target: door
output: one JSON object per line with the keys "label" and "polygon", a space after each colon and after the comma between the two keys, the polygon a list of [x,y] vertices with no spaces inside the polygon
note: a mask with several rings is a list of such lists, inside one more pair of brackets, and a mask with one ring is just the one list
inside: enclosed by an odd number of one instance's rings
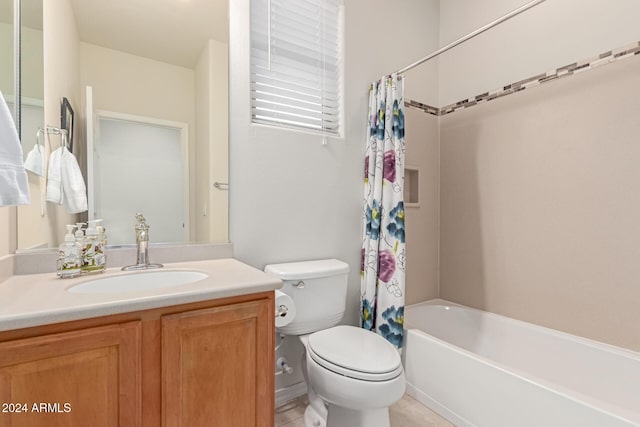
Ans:
{"label": "door", "polygon": [[94,94],[91,86],[86,86],[86,124],[88,153],[87,160],[89,219],[102,218],[109,244],[135,244],[135,213],[142,212],[151,227],[150,238],[153,243],[190,241],[190,220],[188,140],[188,125],[183,123],[96,109],[98,95]]}
{"label": "door", "polygon": [[0,416],[0,427],[91,427],[141,426],[141,372],[140,321],[122,324],[112,325],[0,343],[0,402],[3,406]]}
{"label": "door", "polygon": [[268,299],[170,315],[162,317],[163,426],[168,427],[208,427],[212,426],[239,427],[259,426],[272,427],[274,422],[273,409],[273,369],[274,320],[272,303]]}

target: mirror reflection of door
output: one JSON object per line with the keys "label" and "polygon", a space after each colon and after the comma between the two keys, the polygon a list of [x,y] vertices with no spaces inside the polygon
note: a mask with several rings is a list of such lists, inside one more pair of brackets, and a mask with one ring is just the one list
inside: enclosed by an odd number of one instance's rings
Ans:
{"label": "mirror reflection of door", "polygon": [[91,132],[92,160],[88,165],[88,175],[93,178],[90,183],[93,187],[89,219],[103,218],[109,243],[114,245],[135,243],[134,218],[131,213],[142,212],[151,227],[150,237],[153,242],[172,242],[189,240],[188,185],[189,170],[187,124],[99,110],[92,114],[93,128]]}

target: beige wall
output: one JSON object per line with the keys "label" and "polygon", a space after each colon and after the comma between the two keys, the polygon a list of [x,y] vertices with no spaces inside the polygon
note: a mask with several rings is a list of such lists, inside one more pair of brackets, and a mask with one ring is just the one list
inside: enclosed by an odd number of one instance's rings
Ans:
{"label": "beige wall", "polygon": [[[13,36],[13,29],[12,25],[0,22],[0,89],[4,95],[13,94]],[[11,229],[10,219],[10,210],[15,209],[10,207],[0,207],[0,257],[10,253],[11,234],[16,231]]]}
{"label": "beige wall", "polygon": [[[389,61],[398,65],[386,72],[390,73],[406,66],[420,59],[439,48],[440,15],[441,1],[437,0],[424,1],[420,0],[403,1],[394,6],[394,13],[399,13],[393,19],[412,30],[406,34],[407,39],[401,44],[397,44],[398,48],[392,49],[381,55],[379,61],[384,62]],[[439,60],[436,58],[404,73],[405,77],[405,100],[412,100],[435,106],[439,105]],[[401,61],[396,56],[404,58]],[[381,9],[386,10],[387,5]]]}
{"label": "beige wall", "polygon": [[[0,23],[0,72],[0,90],[5,94],[13,94],[13,74],[11,70],[13,65],[12,44],[12,26],[5,23]],[[12,207],[0,207],[0,258],[11,253],[10,246],[12,240],[11,235],[16,231],[11,228],[10,217]]]}
{"label": "beige wall", "polygon": [[13,25],[2,22],[0,22],[0,90],[5,96],[14,93],[13,64]]}
{"label": "beige wall", "polygon": [[[44,102],[44,80],[43,31],[22,27],[22,64],[21,81],[23,97],[31,98],[28,103],[34,102],[40,105],[39,107],[27,106],[23,102],[22,111],[21,140],[25,156],[35,146],[37,127],[43,125],[43,113],[40,102]],[[17,249],[25,249],[43,247],[47,247],[48,231],[48,222],[43,215],[43,198],[42,189],[44,185],[40,177],[28,172],[29,187],[31,203],[17,207]]]}
{"label": "beige wall", "polygon": [[[80,140],[79,125],[83,120],[81,97],[79,82],[80,67],[79,50],[79,39],[73,11],[69,0],[61,0],[54,2],[43,2],[43,34],[44,68],[46,72],[44,76],[45,123],[54,126],[60,126],[60,103],[63,97],[67,97],[75,112],[74,120],[75,128],[74,135],[78,135],[78,143]],[[76,222],[76,215],[68,215],[63,206],[47,203],[45,216],[41,220],[46,222],[47,238],[50,246],[57,246],[62,241],[65,231],[65,224],[72,224]],[[52,136],[53,149],[57,148],[59,140]],[[40,188],[45,188],[44,180],[40,180]]]}
{"label": "beige wall", "polygon": [[0,207],[0,258],[11,253],[12,253],[10,246],[12,241],[11,234],[15,232],[11,225],[12,225],[10,220],[11,210],[15,210],[15,208],[9,207]]}
{"label": "beige wall", "polygon": [[43,75],[44,71],[43,56],[43,32],[39,30],[23,27],[21,33],[21,88],[22,96],[42,100],[44,92],[44,82]]}
{"label": "beige wall", "polygon": [[194,71],[190,69],[102,47],[81,41],[80,45],[81,83],[82,88],[87,85],[93,86],[94,102],[95,108],[174,121],[187,122],[193,129],[194,115]]}
{"label": "beige wall", "polygon": [[438,117],[410,108],[406,108],[406,164],[419,169],[419,206],[408,206],[405,199],[405,217],[407,233],[406,240],[407,265],[406,270],[406,304],[412,304],[438,297],[438,252],[439,230],[439,140]]}
{"label": "beige wall", "polygon": [[[406,253],[405,304],[412,304],[438,297],[439,187],[439,149],[438,118],[418,110],[406,108],[406,143],[405,164],[419,169],[419,206],[409,207],[405,199]],[[439,47],[439,22],[441,1],[419,3],[403,4],[403,23],[414,30],[407,33],[409,37],[402,46],[401,50],[405,50],[407,59],[389,72],[407,65],[423,57]],[[411,100],[434,106],[439,105],[438,83],[439,79],[438,59],[435,59],[405,73],[405,101]],[[379,59],[387,60],[386,53]]]}
{"label": "beige wall", "polygon": [[209,166],[211,170],[211,181],[207,183],[210,190],[210,217],[211,240],[217,242],[228,242],[228,198],[229,192],[213,189],[212,182],[228,183],[229,170],[228,125],[229,120],[228,105],[228,45],[220,42],[210,41],[209,45],[212,76],[211,87],[210,107],[211,115],[209,119],[211,124],[211,147],[209,161]]}
{"label": "beige wall", "polygon": [[210,234],[210,228],[208,214],[210,208],[209,203],[210,188],[211,182],[209,164],[211,136],[210,138],[211,125],[209,119],[212,114],[210,110],[211,78],[211,71],[210,50],[208,44],[203,50],[194,69],[195,93],[195,128],[196,180],[197,184],[196,193],[196,215],[197,241],[208,241]]}
{"label": "beige wall", "polygon": [[441,123],[441,231],[440,296],[445,299],[640,351],[640,286],[640,198],[638,188],[640,180],[640,120],[640,56],[618,62],[443,117]]}
{"label": "beige wall", "polygon": [[[22,55],[21,59],[22,75],[21,89],[23,97],[42,99],[43,89],[43,84],[42,31],[29,28],[23,26],[21,30]],[[0,89],[5,95],[14,93],[13,68],[13,58],[14,54],[13,37],[13,25],[5,22],[0,22]]]}
{"label": "beige wall", "polygon": [[210,40],[204,48],[195,68],[195,138],[197,187],[196,204],[197,236],[195,240],[222,242],[228,241],[228,191],[222,191],[213,187],[214,182],[228,183],[228,44]]}
{"label": "beige wall", "polygon": [[[18,207],[18,221],[11,224],[7,233],[2,233],[3,244],[14,245],[16,234],[20,234],[17,243],[19,249],[40,245],[47,242],[47,220],[41,216],[41,202],[40,179],[34,175],[28,173],[31,204]],[[22,78],[21,85],[23,98],[29,98],[26,102],[31,103],[43,100],[43,31],[22,27]],[[5,23],[0,23],[0,88],[13,102],[13,41],[12,26]],[[35,132],[28,131],[26,122],[27,108],[23,102],[22,125],[22,132],[23,150],[26,155],[35,142],[36,137]],[[20,229],[16,233],[16,228]]]}

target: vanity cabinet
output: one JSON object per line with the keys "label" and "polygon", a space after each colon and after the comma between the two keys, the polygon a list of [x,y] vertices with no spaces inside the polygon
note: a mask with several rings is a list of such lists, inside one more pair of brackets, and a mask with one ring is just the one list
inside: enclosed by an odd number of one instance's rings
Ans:
{"label": "vanity cabinet", "polygon": [[140,426],[141,400],[141,339],[141,322],[137,321],[17,340],[0,343],[0,426],[22,427],[47,426]]}
{"label": "vanity cabinet", "polygon": [[[274,422],[274,351],[274,307],[273,292],[260,293],[63,323],[10,331],[0,332],[0,404],[28,404],[28,411],[16,412],[16,405],[10,408],[13,412],[0,412],[0,427],[41,426],[95,426],[192,427],[205,426],[272,427]],[[42,407],[46,412],[33,412],[33,403],[47,405]]]}
{"label": "vanity cabinet", "polygon": [[273,426],[273,416],[273,358],[267,356],[273,353],[274,340],[272,335],[274,312],[268,305],[258,301],[253,301],[233,305],[174,314],[162,317],[162,363],[164,427],[194,426],[211,426],[218,425],[227,427],[260,426]]}

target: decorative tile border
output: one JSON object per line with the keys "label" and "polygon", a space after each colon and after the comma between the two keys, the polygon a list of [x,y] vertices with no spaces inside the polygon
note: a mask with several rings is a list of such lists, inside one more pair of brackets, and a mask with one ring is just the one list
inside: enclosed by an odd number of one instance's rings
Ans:
{"label": "decorative tile border", "polygon": [[437,107],[435,107],[412,100],[408,100],[410,101],[405,101],[405,107],[410,108],[416,109],[424,111],[424,112],[432,115],[439,116],[440,114],[440,109]]}
{"label": "decorative tile border", "polygon": [[513,83],[507,85],[501,88],[472,97],[440,108],[410,100],[404,103],[406,107],[422,110],[426,113],[437,116],[441,116],[445,115],[486,102],[493,100],[561,78],[575,74],[637,55],[640,55],[640,41],[635,43],[603,53],[596,57],[574,63]]}

